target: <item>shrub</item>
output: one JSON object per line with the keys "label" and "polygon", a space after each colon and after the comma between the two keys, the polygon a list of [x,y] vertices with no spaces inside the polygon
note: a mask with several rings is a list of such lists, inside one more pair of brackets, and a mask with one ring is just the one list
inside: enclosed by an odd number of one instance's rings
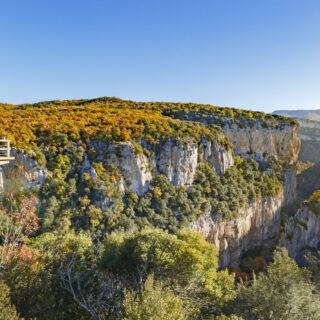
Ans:
{"label": "shrub", "polygon": [[124,311],[125,315],[124,319],[129,320],[151,320],[155,319],[160,320],[184,320],[188,318],[187,311],[183,304],[183,301],[171,291],[168,287],[164,287],[159,281],[155,281],[152,276],[148,276],[141,289],[141,292],[132,292],[128,291],[125,293],[124,306]]}
{"label": "shrub", "polygon": [[11,303],[10,294],[10,290],[8,286],[1,280],[0,281],[0,320],[19,320],[20,318],[16,311],[16,309]]}

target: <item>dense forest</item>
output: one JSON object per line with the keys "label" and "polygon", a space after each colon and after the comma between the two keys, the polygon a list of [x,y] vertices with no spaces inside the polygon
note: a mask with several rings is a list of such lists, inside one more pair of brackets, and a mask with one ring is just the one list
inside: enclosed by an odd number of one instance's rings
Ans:
{"label": "dense forest", "polygon": [[[232,146],[220,126],[234,124],[241,127],[257,125],[263,128],[281,128],[287,125],[296,125],[294,120],[262,113],[205,105],[170,103],[141,103],[113,98],[101,98],[91,100],[55,101],[26,105],[0,105],[0,133],[6,134],[16,148],[23,151],[28,158],[36,160],[39,170],[46,170],[43,182],[32,187],[27,186],[17,173],[6,186],[0,212],[0,320],[27,319],[82,319],[173,320],[210,319],[215,320],[320,319],[320,256],[308,254],[304,267],[299,267],[285,249],[278,248],[271,253],[263,254],[269,248],[259,248],[244,255],[238,265],[227,268],[219,268],[219,252],[201,233],[190,228],[190,224],[206,213],[215,217],[217,223],[237,219],[243,210],[256,201],[281,194],[284,188],[283,170],[289,165],[271,156],[262,162],[250,157],[233,156],[235,162],[222,174],[218,173],[212,164],[206,161],[197,166],[191,185],[173,185],[165,174],[155,174],[146,192],[139,194],[121,186],[123,172],[116,166],[108,164],[91,142],[101,141],[115,145],[129,141],[137,154],[143,154],[146,159],[152,159],[157,146],[165,137],[197,143],[203,139],[217,142],[222,150],[231,150]],[[319,212],[319,193],[315,192],[304,204]],[[89,168],[83,166],[87,156],[91,164]]]}

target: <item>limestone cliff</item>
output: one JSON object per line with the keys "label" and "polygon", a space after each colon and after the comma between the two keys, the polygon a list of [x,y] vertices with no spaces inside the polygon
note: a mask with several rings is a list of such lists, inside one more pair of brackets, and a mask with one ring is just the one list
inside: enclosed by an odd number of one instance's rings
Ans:
{"label": "limestone cliff", "polygon": [[220,267],[228,266],[238,262],[244,252],[259,245],[275,245],[280,229],[280,212],[284,202],[284,195],[280,194],[279,196],[271,197],[253,202],[248,208],[242,210],[239,214],[239,218],[229,221],[220,221],[210,214],[204,215],[191,225],[191,227],[202,232],[208,241],[214,244],[219,249],[219,261]]}
{"label": "limestone cliff", "polygon": [[125,187],[135,192],[140,195],[144,194],[148,189],[154,175],[164,174],[172,184],[176,186],[190,186],[193,182],[196,170],[199,163],[204,162],[210,162],[218,174],[223,174],[233,163],[232,151],[225,148],[215,141],[210,141],[206,139],[196,142],[188,138],[181,139],[173,138],[167,139],[162,139],[157,145],[150,145],[145,141],[141,141],[141,145],[137,145],[130,142],[123,142],[116,144],[111,144],[104,141],[93,141],[89,146],[95,150],[94,156],[88,157],[86,155],[85,161],[100,161],[108,165],[112,165],[118,168],[122,174],[125,182]]}
{"label": "limestone cliff", "polygon": [[[122,191],[129,190],[141,196],[147,192],[154,177],[161,174],[165,175],[171,184],[177,187],[182,186],[189,190],[194,181],[196,171],[201,163],[209,162],[219,176],[223,176],[228,169],[234,165],[234,155],[239,155],[244,158],[253,158],[259,161],[262,168],[266,160],[273,158],[283,161],[286,165],[283,175],[283,192],[277,196],[257,200],[233,215],[239,217],[230,221],[217,220],[214,212],[205,214],[192,224],[192,227],[202,231],[209,241],[215,244],[221,253],[220,264],[225,266],[236,262],[244,252],[255,246],[268,243],[274,244],[280,231],[280,211],[283,206],[291,203],[296,196],[295,163],[298,156],[300,144],[297,124],[287,120],[242,110],[218,108],[207,106],[146,104],[127,102],[115,99],[106,99],[99,101],[89,101],[86,107],[83,101],[76,106],[70,106],[69,123],[65,128],[58,123],[52,122],[58,132],[53,131],[41,132],[43,123],[38,123],[34,118],[35,127],[26,127],[29,137],[35,138],[33,142],[44,154],[48,161],[48,170],[38,169],[36,163],[20,151],[16,155],[16,160],[4,168],[5,175],[8,179],[15,180],[14,168],[20,168],[18,175],[28,186],[34,186],[41,183],[54,167],[56,160],[61,154],[69,160],[68,176],[80,182],[83,172],[87,172],[92,179],[96,174],[93,163],[101,162],[106,170],[115,170],[118,180],[112,182],[120,187],[116,192],[122,196]],[[59,103],[51,107],[49,115],[46,110],[40,119],[59,119],[68,102]],[[74,161],[68,158],[71,153],[68,149],[71,144],[76,144],[73,149],[81,149],[81,155]],[[108,196],[101,191],[102,197],[98,199],[106,208],[109,204]],[[78,200],[78,189],[74,187],[74,197]],[[82,190],[80,185],[81,197],[91,190]],[[84,113],[89,117],[83,121],[76,120],[82,118]],[[207,209],[201,207],[197,216]],[[49,186],[54,183],[47,178]],[[12,133],[18,143],[20,139]],[[54,151],[54,155],[50,155],[50,148]],[[25,145],[25,141],[20,141],[21,145]],[[200,190],[193,190],[196,195]],[[52,111],[56,116],[52,118]],[[225,200],[215,199],[217,202]]]}
{"label": "limestone cliff", "polygon": [[284,195],[285,205],[289,205],[294,202],[297,196],[297,174],[295,165],[291,165],[286,167],[283,172],[283,177]]}
{"label": "limestone cliff", "polygon": [[11,152],[11,156],[15,157],[15,160],[6,165],[2,166],[4,182],[5,189],[11,192],[15,192],[22,189],[29,188],[33,188],[37,186],[42,184],[48,171],[47,169],[43,168],[39,168],[38,163],[25,153],[12,147]]}
{"label": "limestone cliff", "polygon": [[[91,177],[95,176],[95,172],[92,166],[94,162],[102,162],[106,166],[116,167],[122,178],[117,182],[120,186],[120,190],[128,189],[142,195],[147,191],[154,176],[163,173],[173,185],[189,187],[193,182],[196,170],[200,163],[209,162],[219,175],[223,175],[228,168],[232,166],[234,162],[231,150],[221,145],[217,141],[204,138],[198,141],[188,138],[168,138],[160,140],[156,145],[151,145],[142,139],[139,144],[131,142],[110,143],[104,140],[92,140],[87,147],[90,152],[84,152],[82,170],[90,173]],[[220,266],[227,266],[237,262],[244,252],[258,245],[269,244],[274,246],[280,230],[280,211],[282,206],[293,201],[296,191],[295,169],[293,165],[285,170],[283,175],[284,183],[283,193],[277,196],[255,201],[238,213],[238,218],[230,221],[218,221],[215,216],[208,213],[204,215],[192,224],[192,228],[202,231],[206,238],[216,246],[220,253]],[[249,147],[256,150],[255,157],[263,161],[270,153],[291,161],[296,159],[294,153],[299,144],[296,140],[295,131],[280,132],[278,138],[272,138],[273,133],[252,129],[248,130],[235,127],[230,127],[226,132],[235,144],[234,151],[242,155]],[[19,168],[19,175],[31,186],[41,183],[45,177],[47,171],[37,169],[36,163],[21,152],[15,152],[16,160],[9,165],[4,167],[5,176],[13,178],[14,168]],[[280,150],[277,145],[281,141],[288,144]],[[108,199],[106,199],[101,206],[108,206]],[[250,141],[246,142],[247,137]]]}
{"label": "limestone cliff", "polygon": [[169,114],[179,119],[198,122],[208,125],[216,124],[220,126],[233,146],[234,153],[237,155],[248,156],[253,156],[258,161],[266,158],[271,157],[293,164],[297,161],[300,148],[299,127],[297,123],[287,123],[283,122],[267,123],[254,118],[249,119],[245,117],[238,116],[237,118],[221,117],[214,113],[194,112],[170,112]]}
{"label": "limestone cliff", "polygon": [[320,115],[319,110],[279,110],[272,113],[288,117],[295,118],[300,126],[300,131],[301,147],[299,155],[299,160],[303,161],[307,161],[312,163],[316,163],[320,161]]}
{"label": "limestone cliff", "polygon": [[152,174],[148,158],[143,154],[137,154],[134,145],[130,142],[126,143],[124,142],[117,144],[111,144],[102,140],[97,140],[90,143],[90,148],[94,148],[95,152],[94,155],[89,158],[91,162],[102,162],[106,165],[113,165],[119,169],[123,177],[125,183],[125,187],[139,194],[140,195],[147,191],[152,178]]}
{"label": "limestone cliff", "polygon": [[296,213],[294,216],[289,219],[285,226],[285,231],[281,240],[281,244],[287,248],[290,256],[300,263],[304,263],[304,255],[307,249],[319,249],[320,239],[320,216],[316,214],[312,211],[306,206],[302,206]]}
{"label": "limestone cliff", "polygon": [[299,155],[299,159],[303,161],[308,161],[314,163],[320,162],[320,121],[315,121],[304,119],[298,119],[300,126],[301,149]]}
{"label": "limestone cliff", "polygon": [[298,130],[298,126],[287,125],[280,128],[264,128],[259,123],[254,127],[241,127],[236,124],[226,126],[223,128],[225,133],[234,147],[235,154],[246,156],[252,156],[257,160],[262,160],[267,157],[274,157],[277,159],[282,160],[293,165],[297,160],[300,147],[300,142]]}

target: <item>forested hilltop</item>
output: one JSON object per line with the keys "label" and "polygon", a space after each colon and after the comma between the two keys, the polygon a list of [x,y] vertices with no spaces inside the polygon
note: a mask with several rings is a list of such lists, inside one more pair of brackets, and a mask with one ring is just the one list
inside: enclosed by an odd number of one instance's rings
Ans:
{"label": "forested hilltop", "polygon": [[197,117],[207,118],[213,124],[220,124],[226,122],[248,125],[258,121],[265,126],[272,126],[295,122],[289,118],[257,112],[238,109],[188,103],[142,102],[127,101],[112,97],[85,100],[60,100],[18,105],[0,104],[0,109],[3,115],[1,122],[1,131],[5,132],[20,146],[24,146],[28,143],[35,141],[36,137],[41,134],[58,132],[68,134],[71,139],[75,139],[99,136],[115,141],[124,141],[143,137],[152,139],[163,136],[191,136],[196,137],[200,134],[208,135],[211,133],[209,129],[195,123],[181,122],[178,118],[193,114]]}
{"label": "forested hilltop", "polygon": [[193,319],[320,319],[318,270],[320,262],[315,255],[308,258],[308,269],[299,268],[284,249],[276,249],[287,219],[285,209],[295,200],[295,168],[300,145],[297,124],[293,119],[251,111],[188,103],[136,102],[107,97],[88,100],[54,101],[17,105],[0,104],[0,133],[12,140],[14,161],[4,166],[5,192],[2,198],[0,264],[1,268],[0,293],[0,319]]}

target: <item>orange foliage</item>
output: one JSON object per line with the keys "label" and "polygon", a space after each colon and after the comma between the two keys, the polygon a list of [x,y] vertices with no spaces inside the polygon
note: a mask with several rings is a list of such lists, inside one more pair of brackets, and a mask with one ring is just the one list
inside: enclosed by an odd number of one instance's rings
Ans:
{"label": "orange foliage", "polygon": [[33,196],[29,198],[25,197],[20,197],[18,210],[14,211],[12,214],[13,222],[17,225],[22,227],[24,235],[28,235],[35,231],[39,229],[39,221],[38,217],[36,213],[36,208],[37,200],[36,196]]}
{"label": "orange foliage", "polygon": [[29,144],[37,141],[37,137],[42,133],[53,134],[57,132],[68,134],[72,138],[79,141],[81,137],[103,137],[112,141],[124,141],[132,139],[138,139],[142,137],[150,138],[150,142],[154,137],[169,136],[182,136],[199,137],[204,136],[213,137],[222,132],[217,127],[209,129],[202,124],[185,121],[181,121],[165,115],[159,110],[155,110],[151,108],[140,108],[133,103],[119,100],[122,102],[87,103],[83,105],[73,105],[71,101],[63,105],[56,104],[26,105],[15,106],[13,105],[0,105],[0,111],[2,115],[0,119],[0,133],[6,134],[13,142],[17,147],[24,148]]}

